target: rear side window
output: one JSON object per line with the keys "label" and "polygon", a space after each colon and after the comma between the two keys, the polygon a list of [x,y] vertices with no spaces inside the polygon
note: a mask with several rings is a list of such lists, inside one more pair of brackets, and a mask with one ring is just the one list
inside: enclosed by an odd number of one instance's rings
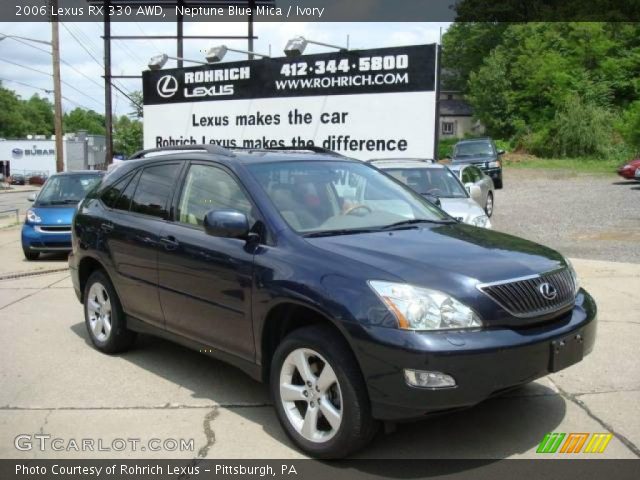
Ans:
{"label": "rear side window", "polygon": [[128,184],[124,189],[119,197],[116,202],[114,208],[120,210],[128,211],[130,208],[133,195],[136,189],[137,184],[141,173],[137,172],[134,177]]}
{"label": "rear side window", "polygon": [[173,186],[178,176],[180,164],[164,164],[155,166],[148,167],[143,170],[141,175],[131,203],[131,211],[138,213],[168,219],[168,206]]}
{"label": "rear side window", "polygon": [[129,184],[135,173],[131,173],[118,181],[112,186],[107,189],[101,194],[100,198],[105,205],[110,208],[115,208],[118,200],[120,196],[123,191]]}

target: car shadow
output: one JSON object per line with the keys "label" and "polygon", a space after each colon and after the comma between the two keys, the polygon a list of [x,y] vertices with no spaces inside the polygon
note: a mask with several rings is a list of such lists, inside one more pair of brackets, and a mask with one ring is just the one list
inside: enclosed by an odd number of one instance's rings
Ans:
{"label": "car shadow", "polygon": [[[480,462],[445,462],[432,470],[433,476],[467,469],[530,451],[538,445],[546,433],[554,431],[565,417],[566,407],[564,399],[554,391],[540,383],[533,383],[501,396],[486,401],[472,408],[411,423],[399,424],[394,432],[386,434],[380,431],[370,446],[354,456],[354,460],[391,459],[476,459]],[[250,422],[261,425],[264,431],[276,441],[296,449],[284,433],[271,406],[267,386],[255,381],[236,368],[171,342],[147,335],[139,335],[134,348],[118,357],[189,391],[192,398],[206,400],[230,409]],[[369,473],[397,478],[408,478],[429,476],[423,463],[411,468],[398,468],[397,461],[385,466],[384,462],[352,461],[333,464],[338,468],[354,468]],[[83,322],[72,325],[71,330],[93,349]]]}
{"label": "car shadow", "polygon": [[34,263],[48,261],[67,261],[69,254],[68,252],[41,252],[37,259],[33,260],[28,260],[23,258],[22,261],[26,263]]}
{"label": "car shadow", "polygon": [[617,185],[621,186],[628,185],[626,186],[636,185],[640,182],[637,181],[632,179],[627,179],[629,180],[625,180],[612,182],[612,185]]}

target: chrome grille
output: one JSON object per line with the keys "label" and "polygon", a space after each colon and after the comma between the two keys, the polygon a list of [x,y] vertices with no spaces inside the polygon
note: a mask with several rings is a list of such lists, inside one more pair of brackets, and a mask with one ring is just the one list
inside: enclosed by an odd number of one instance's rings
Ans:
{"label": "chrome grille", "polygon": [[[500,282],[478,285],[479,289],[490,297],[509,313],[518,317],[527,318],[552,313],[560,310],[572,304],[575,299],[575,287],[572,275],[567,268],[543,274]],[[552,299],[545,298],[539,288],[545,282],[555,288],[557,295]]]}

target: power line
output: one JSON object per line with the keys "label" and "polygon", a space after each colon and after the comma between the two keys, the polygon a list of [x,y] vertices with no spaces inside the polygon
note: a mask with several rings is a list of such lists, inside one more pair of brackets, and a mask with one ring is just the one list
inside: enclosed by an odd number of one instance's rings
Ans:
{"label": "power line", "polygon": [[[53,94],[53,90],[46,89],[41,87],[39,87],[23,82],[15,80],[4,78],[0,78],[1,81],[9,82],[21,85],[35,90],[39,90],[44,92],[47,94]],[[65,96],[61,97],[68,102],[80,107],[86,110],[92,110],[92,109],[69,98]]]}
{"label": "power line", "polygon": [[[104,69],[104,65],[100,62],[82,41],[78,39],[78,38],[63,22],[59,22],[71,36],[87,53],[101,69]],[[119,89],[120,93],[126,96],[129,100],[133,101],[129,96],[130,92],[124,86],[120,85],[121,90]],[[112,80],[111,84],[114,86],[114,82]],[[91,44],[88,40],[86,43]],[[124,93],[123,90],[127,92],[127,94]],[[83,33],[82,35],[88,38]]]}
{"label": "power line", "polygon": [[[0,57],[0,60],[14,65],[19,67],[52,77],[53,76],[51,73],[40,70],[24,65]],[[82,95],[88,98],[99,105],[105,106],[104,104],[99,102],[94,98],[80,90],[71,84],[65,81],[61,81],[61,83]]]}

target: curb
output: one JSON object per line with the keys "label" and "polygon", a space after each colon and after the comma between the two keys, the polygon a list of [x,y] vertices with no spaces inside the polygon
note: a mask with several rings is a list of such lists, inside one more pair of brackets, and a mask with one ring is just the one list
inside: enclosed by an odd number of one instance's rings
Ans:
{"label": "curb", "polygon": [[25,193],[34,192],[36,192],[40,189],[35,189],[34,187],[34,189],[14,190],[13,189],[9,190],[0,190],[0,195],[5,194]]}
{"label": "curb", "polygon": [[58,273],[62,272],[69,271],[68,267],[62,268],[43,270],[31,272],[23,272],[13,273],[2,275],[0,275],[0,281],[35,276],[54,273]]}

